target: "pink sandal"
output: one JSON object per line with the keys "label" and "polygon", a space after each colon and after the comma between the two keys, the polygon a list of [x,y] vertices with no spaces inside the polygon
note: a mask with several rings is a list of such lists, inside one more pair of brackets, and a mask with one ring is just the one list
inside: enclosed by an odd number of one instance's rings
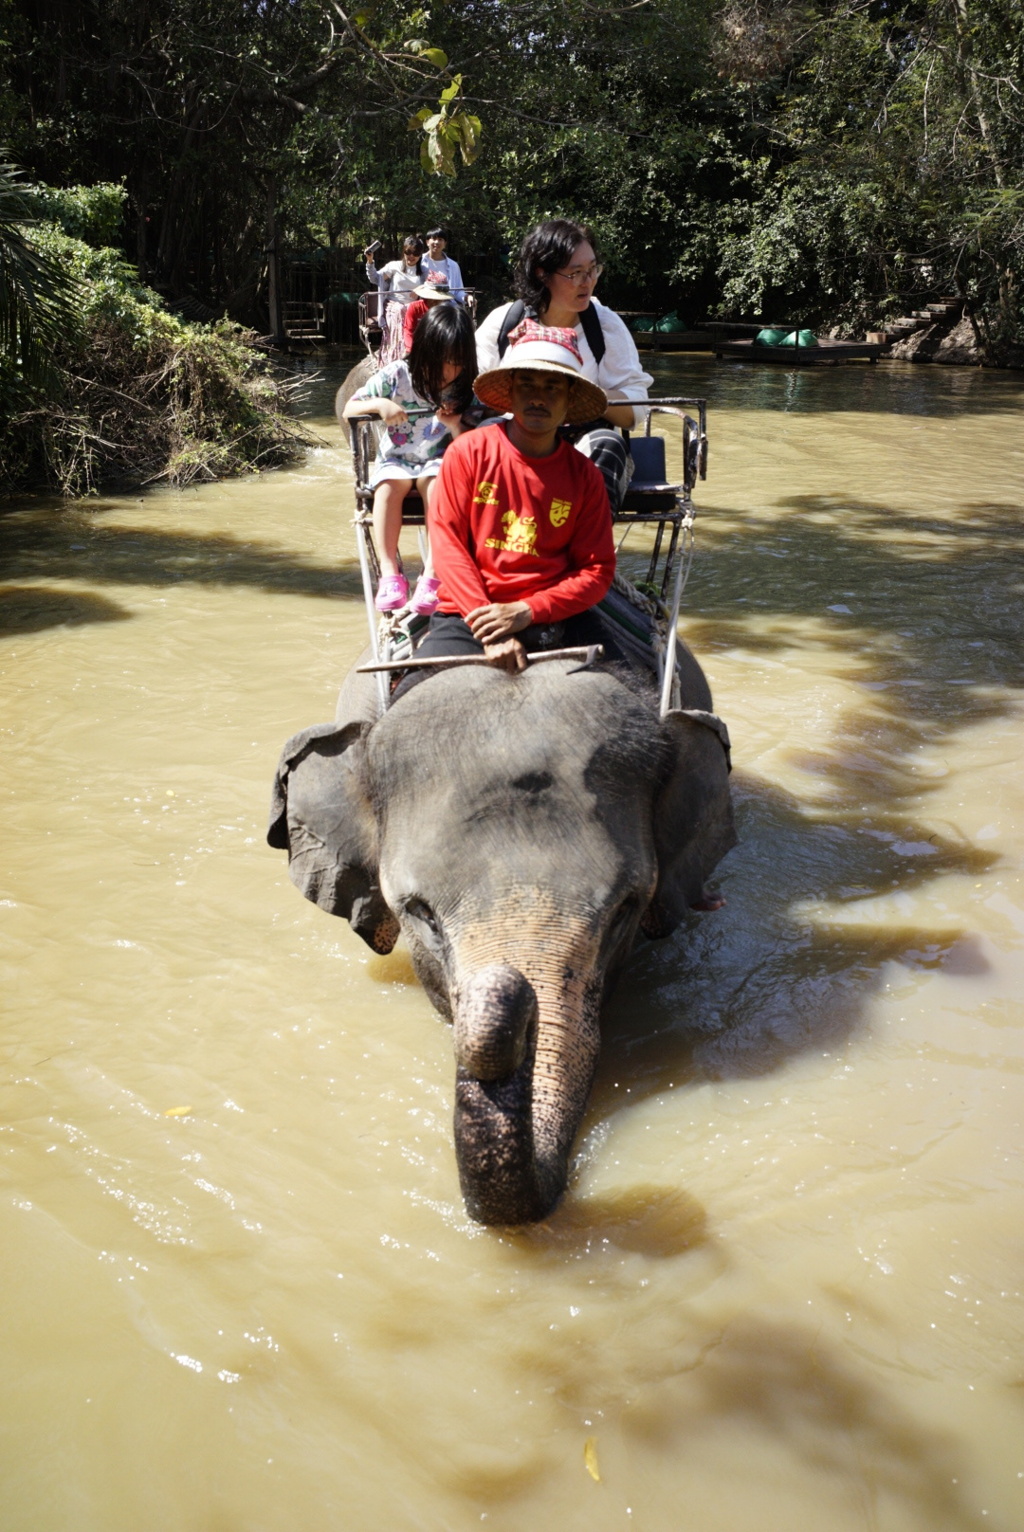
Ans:
{"label": "pink sandal", "polygon": [[423,616],[430,616],[435,612],[438,606],[438,594],[441,582],[437,578],[421,575],[414,589],[410,604],[412,611]]}
{"label": "pink sandal", "polygon": [[381,576],[375,599],[375,607],[379,612],[386,613],[393,612],[405,606],[408,600],[409,590],[408,582],[402,574],[385,574]]}

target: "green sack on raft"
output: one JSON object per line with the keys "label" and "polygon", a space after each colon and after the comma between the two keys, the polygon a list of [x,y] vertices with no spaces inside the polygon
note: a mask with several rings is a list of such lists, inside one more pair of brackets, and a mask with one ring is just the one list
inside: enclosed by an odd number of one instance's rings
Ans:
{"label": "green sack on raft", "polygon": [[676,312],[674,311],[658,320],[654,327],[658,333],[676,333],[685,330],[685,325]]}
{"label": "green sack on raft", "polygon": [[653,331],[655,327],[655,322],[651,318],[645,317],[638,317],[633,320],[631,324],[631,328],[634,333],[649,333]]}
{"label": "green sack on raft", "polygon": [[819,343],[817,338],[810,330],[804,329],[791,332],[777,344],[788,347],[816,347]]}
{"label": "green sack on raft", "polygon": [[778,346],[786,343],[785,338],[786,334],[785,330],[774,328],[764,328],[754,337],[754,344],[762,346]]}

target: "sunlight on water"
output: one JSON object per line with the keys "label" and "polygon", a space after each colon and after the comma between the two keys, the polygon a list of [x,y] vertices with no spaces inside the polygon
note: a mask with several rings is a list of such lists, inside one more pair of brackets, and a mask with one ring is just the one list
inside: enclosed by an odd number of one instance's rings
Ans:
{"label": "sunlight on water", "polygon": [[384,960],[299,896],[263,839],[271,773],[287,735],[332,715],[338,682],[364,640],[348,463],[330,414],[331,374],[309,396],[325,444],[296,470],[188,491],[14,505],[1,516],[4,860],[0,898],[5,1025],[0,1040],[0,1326],[5,1346],[3,1532],[268,1532],[490,1528],[731,1532],[1012,1532],[1024,1522],[1021,1127],[1024,894],[1021,883],[1021,507],[1024,491],[1021,375],[895,365],[787,372],[656,357],[659,388],[708,394],[712,440],[685,621],[732,733],[741,844],[721,868],[727,909],[637,953],[606,1014],[606,1043],[566,1200],[545,1223],[525,1231],[481,1231],[463,1215],[451,1143],[452,1047],[401,950]]}

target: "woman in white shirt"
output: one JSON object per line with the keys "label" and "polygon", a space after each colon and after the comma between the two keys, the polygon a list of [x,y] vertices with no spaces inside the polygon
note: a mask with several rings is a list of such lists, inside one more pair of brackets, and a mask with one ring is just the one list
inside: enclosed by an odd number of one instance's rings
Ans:
{"label": "woman in white shirt", "polygon": [[414,289],[424,281],[423,258],[426,246],[419,235],[411,235],[404,240],[400,259],[389,262],[378,271],[372,251],[366,253],[366,278],[380,291],[379,320],[382,331],[382,340],[377,359],[379,366],[402,359],[405,355],[403,324],[405,306],[412,301]]}
{"label": "woman in white shirt", "polygon": [[602,419],[575,429],[575,445],[598,466],[604,476],[613,512],[619,509],[632,472],[632,460],[618,430],[633,428],[644,416],[633,407],[646,401],[653,378],[642,369],[634,340],[622,319],[592,296],[603,268],[598,262],[590,232],[577,223],[558,218],[535,227],[524,240],[514,271],[513,285],[518,299],[491,312],[478,328],[476,338],[478,362],[481,373],[498,366],[509,331],[529,312],[546,326],[574,328],[583,364],[583,376],[603,389],[610,403]]}

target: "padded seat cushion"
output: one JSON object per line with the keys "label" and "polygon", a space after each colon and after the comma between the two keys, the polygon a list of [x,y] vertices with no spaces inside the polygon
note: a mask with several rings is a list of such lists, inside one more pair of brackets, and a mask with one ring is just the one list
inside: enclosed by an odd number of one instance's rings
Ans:
{"label": "padded seat cushion", "polygon": [[622,510],[628,512],[645,512],[670,511],[676,507],[676,495],[674,489],[664,485],[638,485],[635,480],[627,490],[623,498]]}

